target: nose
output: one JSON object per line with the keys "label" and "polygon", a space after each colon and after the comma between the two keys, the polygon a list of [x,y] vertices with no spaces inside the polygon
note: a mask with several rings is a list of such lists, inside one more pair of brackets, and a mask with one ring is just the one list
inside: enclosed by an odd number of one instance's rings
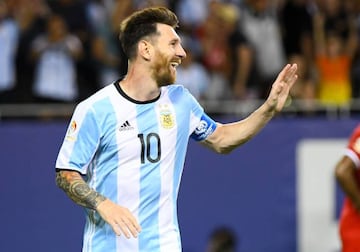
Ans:
{"label": "nose", "polygon": [[186,57],[186,53],[184,49],[180,44],[177,51],[177,56],[181,58],[182,59],[184,59]]}

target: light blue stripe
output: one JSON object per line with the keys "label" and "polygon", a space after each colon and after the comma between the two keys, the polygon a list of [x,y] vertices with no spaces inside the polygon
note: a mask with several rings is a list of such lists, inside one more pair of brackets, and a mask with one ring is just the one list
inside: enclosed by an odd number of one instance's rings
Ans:
{"label": "light blue stripe", "polygon": [[117,189],[117,174],[119,170],[119,160],[117,140],[116,134],[117,132],[117,119],[115,115],[116,113],[109,99],[104,99],[94,104],[94,109],[96,113],[97,118],[100,123],[99,126],[102,132],[102,139],[99,147],[98,154],[95,159],[96,175],[96,181],[103,182],[95,185],[97,190],[108,198],[117,203],[117,198],[118,194]]}
{"label": "light blue stripe", "polygon": [[[179,92],[172,92],[170,98],[170,99],[174,105],[174,108],[176,116],[176,120],[178,129],[176,139],[176,145],[175,160],[173,178],[173,197],[172,201],[174,205],[173,206],[173,215],[174,225],[178,228],[177,207],[177,202],[178,192],[180,184],[181,176],[183,170],[188,142],[188,136],[190,121],[190,114],[191,108],[188,103],[184,103],[180,102],[174,103],[179,100]],[[180,236],[179,236],[178,244],[181,244]],[[187,113],[184,113],[184,109],[185,109]],[[184,115],[188,117],[184,118]]]}
{"label": "light blue stripe", "polygon": [[97,130],[98,128],[94,115],[92,111],[88,110],[84,118],[81,126],[77,135],[77,139],[74,144],[72,152],[69,160],[69,164],[73,167],[75,167],[85,174],[85,167],[90,161],[94,153],[94,151],[98,143],[99,136],[100,132]]}
{"label": "light blue stripe", "polygon": [[[92,176],[87,179],[89,184],[98,192],[115,202],[117,199],[117,174],[119,161],[117,156],[118,150],[116,140],[116,128],[117,122],[115,116],[107,116],[116,114],[109,99],[103,99],[93,104],[93,108],[95,112],[89,112],[85,117],[83,125],[80,130],[79,135],[81,134],[79,145],[74,147],[74,152],[72,156],[82,156],[86,157],[94,152],[98,139],[102,138],[96,155],[93,159],[89,169],[93,169],[86,174]],[[109,251],[116,251],[116,238],[110,226],[104,222],[96,212],[94,218],[86,218],[85,234],[93,234],[88,241],[88,251],[96,252]],[[82,155],[84,151],[87,155]]]}
{"label": "light blue stripe", "polygon": [[[117,124],[117,119],[115,115],[116,113],[110,100],[108,99],[104,99],[94,103],[94,109],[96,112],[97,119],[100,123],[99,126],[103,134],[101,144],[99,147],[99,154],[95,159],[95,165],[96,169],[95,174],[96,183],[95,187],[97,191],[114,202],[117,202],[118,193],[117,176],[119,169],[118,165],[119,165],[118,149],[116,140]],[[99,223],[97,222],[93,244],[102,244],[95,249],[94,252],[111,251],[116,251],[116,237],[111,229],[110,225],[104,223],[103,219],[96,213],[96,218]],[[100,184],[97,182],[103,182]]]}
{"label": "light blue stripe", "polygon": [[154,108],[154,104],[141,105],[137,106],[137,121],[139,133],[143,133],[144,149],[144,162],[140,167],[140,190],[139,221],[143,229],[139,236],[139,251],[143,251],[146,252],[151,251],[153,252],[160,251],[159,222],[159,206],[161,187],[161,176],[159,162],[153,163],[148,160],[147,156],[148,144],[150,144],[150,159],[156,159],[158,150],[157,143],[154,137],[147,138],[149,134],[154,133],[158,134],[157,116]]}

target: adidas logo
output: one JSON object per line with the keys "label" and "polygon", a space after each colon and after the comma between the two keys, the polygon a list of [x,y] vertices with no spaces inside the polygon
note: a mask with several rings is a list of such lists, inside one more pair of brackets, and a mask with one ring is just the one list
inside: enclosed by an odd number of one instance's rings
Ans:
{"label": "adidas logo", "polygon": [[135,128],[133,127],[132,127],[128,121],[127,119],[121,126],[120,125],[119,131],[125,131],[132,130]]}

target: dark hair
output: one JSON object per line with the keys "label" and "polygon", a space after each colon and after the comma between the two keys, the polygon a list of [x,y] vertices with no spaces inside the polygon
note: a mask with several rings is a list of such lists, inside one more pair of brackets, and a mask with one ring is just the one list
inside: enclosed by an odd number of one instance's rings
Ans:
{"label": "dark hair", "polygon": [[123,21],[120,26],[120,33],[119,37],[123,51],[129,59],[135,57],[137,52],[137,43],[144,37],[153,35],[157,33],[156,23],[166,24],[175,28],[177,27],[179,22],[177,16],[173,12],[168,9],[164,7],[150,7],[135,12]]}

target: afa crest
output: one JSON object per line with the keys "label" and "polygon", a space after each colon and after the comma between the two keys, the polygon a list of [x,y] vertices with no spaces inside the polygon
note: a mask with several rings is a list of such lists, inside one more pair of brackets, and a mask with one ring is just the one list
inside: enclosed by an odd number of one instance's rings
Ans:
{"label": "afa crest", "polygon": [[163,105],[165,106],[161,106],[160,109],[159,116],[160,114],[160,123],[163,128],[168,129],[173,128],[175,124],[174,116],[172,112],[168,107],[167,105]]}

